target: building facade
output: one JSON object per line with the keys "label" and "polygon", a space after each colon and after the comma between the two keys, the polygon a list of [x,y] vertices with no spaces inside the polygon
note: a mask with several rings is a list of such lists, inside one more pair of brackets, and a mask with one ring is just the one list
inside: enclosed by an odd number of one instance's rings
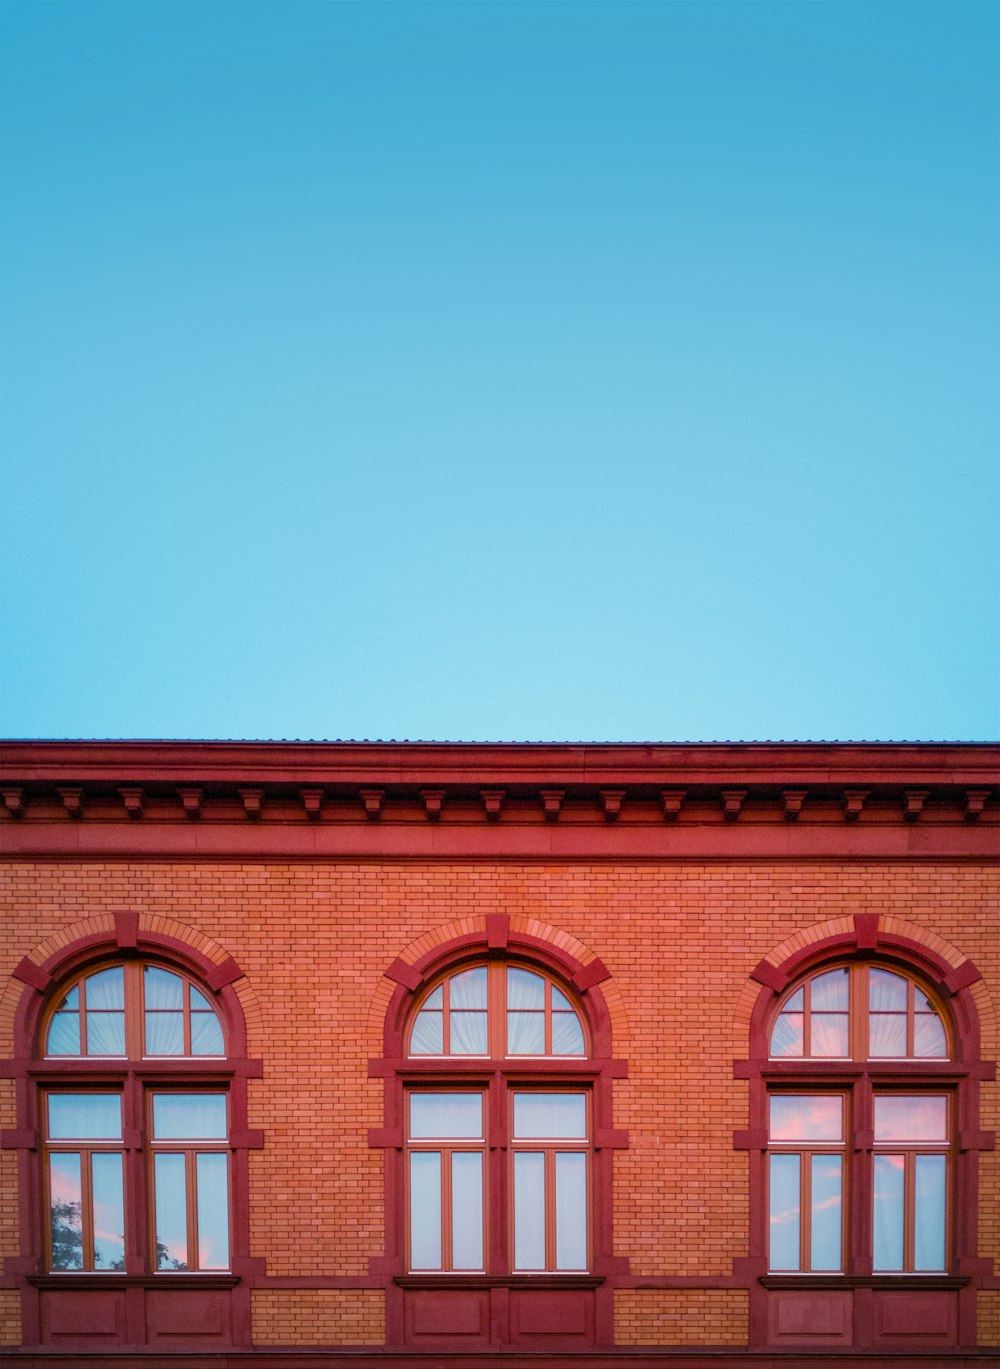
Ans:
{"label": "building facade", "polygon": [[2,759],[2,910],[6,961],[0,986],[1,1343],[12,1364],[250,1365],[671,1366],[997,1365],[1000,1342],[1000,1166],[997,1154],[1000,972],[998,748],[986,745],[808,744],[604,746],[321,743],[7,742]]}

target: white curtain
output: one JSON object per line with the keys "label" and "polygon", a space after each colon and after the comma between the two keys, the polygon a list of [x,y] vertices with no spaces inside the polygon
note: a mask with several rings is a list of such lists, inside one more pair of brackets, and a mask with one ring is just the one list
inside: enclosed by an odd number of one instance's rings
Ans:
{"label": "white curtain", "polygon": [[122,967],[114,967],[89,976],[86,981],[87,1009],[122,1009],[124,1005],[124,982]]}
{"label": "white curtain", "polygon": [[146,967],[144,975],[145,1006],[147,1010],[183,1009],[183,982],[179,976],[154,967]]}

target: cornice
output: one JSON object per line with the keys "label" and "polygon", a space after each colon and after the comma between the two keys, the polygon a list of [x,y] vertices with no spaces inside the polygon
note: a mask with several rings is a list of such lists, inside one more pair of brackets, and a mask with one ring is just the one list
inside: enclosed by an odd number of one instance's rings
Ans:
{"label": "cornice", "polygon": [[157,858],[564,859],[954,859],[990,860],[998,854],[1000,747],[984,744],[522,745],[355,743],[29,742],[4,743],[0,771],[0,844],[10,857],[153,859]]}
{"label": "cornice", "polygon": [[510,784],[558,787],[577,785],[723,785],[782,784],[786,786],[901,784],[922,787],[946,784],[993,787],[1000,783],[1000,743],[704,743],[622,744],[360,742],[0,741],[0,776],[4,782],[97,783],[128,785],[145,783],[271,785],[415,786],[468,785],[489,789]]}

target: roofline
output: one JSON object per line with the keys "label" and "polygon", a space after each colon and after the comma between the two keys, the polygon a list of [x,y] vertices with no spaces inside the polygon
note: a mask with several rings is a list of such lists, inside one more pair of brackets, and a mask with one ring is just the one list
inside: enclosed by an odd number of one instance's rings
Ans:
{"label": "roofline", "polygon": [[0,777],[6,784],[114,783],[172,783],[359,784],[382,782],[388,784],[668,784],[675,778],[688,784],[745,783],[749,784],[798,783],[811,785],[861,783],[994,786],[1000,782],[1000,742],[844,742],[496,743],[458,742],[106,740],[10,740],[0,742]]}

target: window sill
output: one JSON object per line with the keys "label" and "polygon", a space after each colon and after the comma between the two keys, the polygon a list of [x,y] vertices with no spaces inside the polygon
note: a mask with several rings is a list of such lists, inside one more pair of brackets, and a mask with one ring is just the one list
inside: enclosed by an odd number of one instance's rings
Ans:
{"label": "window sill", "polygon": [[801,1290],[870,1288],[874,1289],[941,1290],[959,1289],[967,1286],[970,1281],[969,1276],[956,1276],[940,1273],[894,1273],[861,1275],[803,1273],[799,1274],[770,1274],[760,1276],[758,1282],[764,1287],[770,1289],[797,1289]]}
{"label": "window sill", "polygon": [[78,1271],[27,1276],[27,1282],[33,1287],[45,1290],[65,1289],[126,1289],[130,1288],[231,1289],[241,1282],[239,1276],[228,1273],[170,1272],[136,1275],[103,1271],[99,1272]]}
{"label": "window sill", "polygon": [[605,1281],[603,1276],[583,1273],[579,1274],[554,1272],[544,1273],[491,1275],[471,1273],[453,1273],[443,1272],[435,1274],[407,1274],[394,1276],[393,1283],[404,1289],[465,1288],[484,1288],[503,1287],[514,1288],[531,1287],[589,1289],[602,1285]]}

